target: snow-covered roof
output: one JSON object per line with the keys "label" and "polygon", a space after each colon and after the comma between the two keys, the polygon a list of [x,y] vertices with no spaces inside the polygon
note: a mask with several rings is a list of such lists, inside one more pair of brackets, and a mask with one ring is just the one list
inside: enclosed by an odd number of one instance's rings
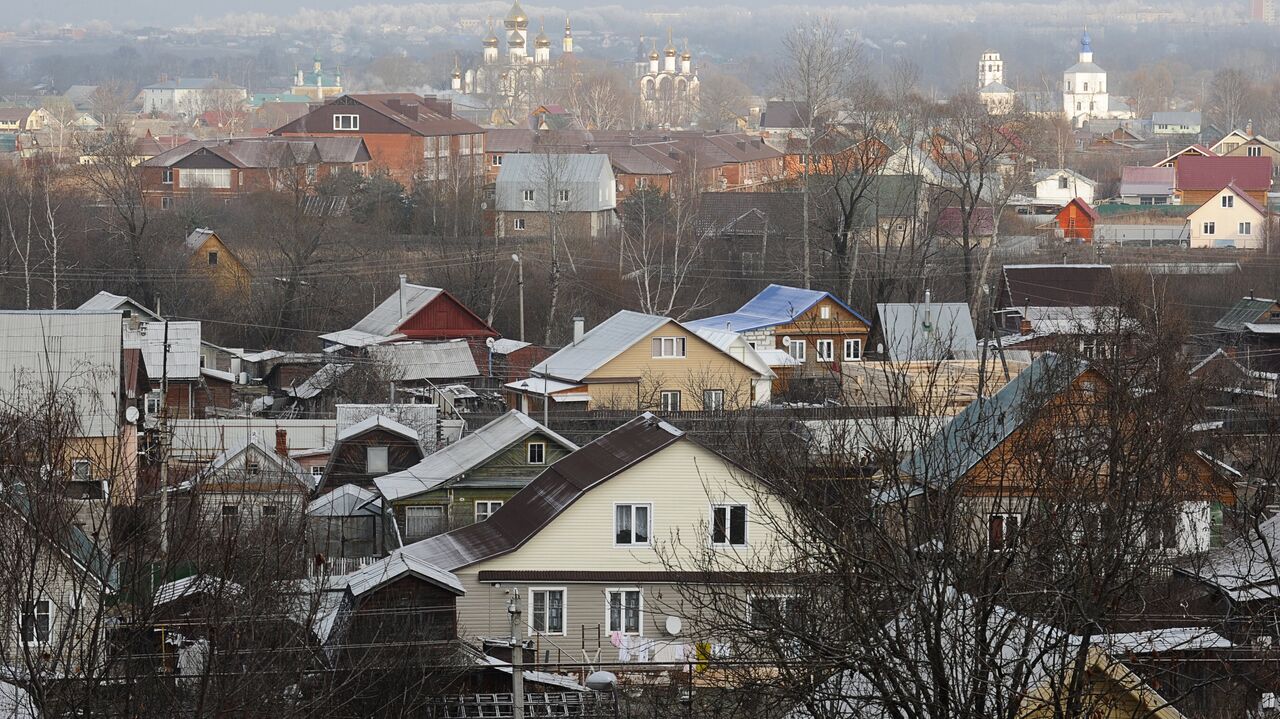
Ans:
{"label": "snow-covered roof", "polygon": [[402,436],[415,442],[419,441],[419,433],[415,430],[390,418],[380,415],[374,415],[341,430],[338,435],[338,441],[344,441],[376,428],[380,428]]}
{"label": "snow-covered roof", "polygon": [[381,501],[376,493],[351,484],[345,484],[314,500],[307,506],[307,515],[315,517],[381,516]]}

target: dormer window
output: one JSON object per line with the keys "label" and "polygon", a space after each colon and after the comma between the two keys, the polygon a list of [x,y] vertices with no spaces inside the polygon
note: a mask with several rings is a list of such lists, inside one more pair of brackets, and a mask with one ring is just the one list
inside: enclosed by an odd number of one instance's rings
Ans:
{"label": "dormer window", "polygon": [[355,131],[360,130],[359,115],[353,114],[335,114],[333,117],[333,129],[341,131]]}

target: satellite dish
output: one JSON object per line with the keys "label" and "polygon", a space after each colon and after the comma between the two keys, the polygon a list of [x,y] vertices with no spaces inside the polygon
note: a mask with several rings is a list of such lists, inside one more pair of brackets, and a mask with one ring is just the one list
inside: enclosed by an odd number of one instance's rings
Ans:
{"label": "satellite dish", "polygon": [[131,424],[136,424],[140,417],[140,412],[136,406],[128,406],[125,410],[124,416],[127,422]]}
{"label": "satellite dish", "polygon": [[679,636],[682,630],[682,621],[679,617],[673,616],[668,616],[665,621],[664,628],[667,635],[672,636]]}
{"label": "satellite dish", "polygon": [[792,339],[788,336],[784,336],[782,339],[784,346],[785,347],[789,347],[791,340]]}
{"label": "satellite dish", "polygon": [[485,343],[488,348],[492,349],[495,343],[495,339],[492,337],[487,337]]}

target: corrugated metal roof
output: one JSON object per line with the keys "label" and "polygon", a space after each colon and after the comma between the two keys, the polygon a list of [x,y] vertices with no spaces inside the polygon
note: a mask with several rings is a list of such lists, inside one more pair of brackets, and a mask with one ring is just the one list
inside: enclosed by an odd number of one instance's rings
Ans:
{"label": "corrugated metal roof", "polygon": [[[536,153],[532,154],[508,154],[503,157],[503,164],[495,183],[495,208],[500,211],[522,211],[545,212],[551,207],[549,193],[563,191],[570,193],[567,201],[558,201],[556,209],[560,211],[581,212],[595,212],[615,209],[616,195],[612,168],[608,155],[577,153]],[[524,202],[522,193],[527,190],[534,190],[534,200],[529,203]]]}
{"label": "corrugated metal roof", "polygon": [[1233,182],[1245,191],[1265,191],[1271,188],[1272,180],[1272,159],[1267,156],[1256,157],[1240,156],[1205,157],[1187,155],[1181,158],[1176,165],[1178,190],[1218,191]]}
{"label": "corrugated metal roof", "polygon": [[1276,304],[1276,299],[1245,297],[1240,300],[1213,325],[1215,329],[1231,332],[1239,332],[1244,330],[1247,323],[1255,323]]}
{"label": "corrugated metal roof", "polygon": [[1175,167],[1143,167],[1127,166],[1122,168],[1120,191],[1120,196],[1133,196],[1148,195],[1163,196],[1172,194],[1177,182],[1177,171]]}
{"label": "corrugated metal roof", "polygon": [[185,461],[208,461],[228,448],[245,443],[251,435],[256,434],[273,443],[278,430],[285,430],[287,447],[291,450],[307,449],[330,446],[336,438],[335,420],[331,419],[269,419],[240,417],[236,418],[185,419],[169,420],[173,430],[172,449],[174,454]]}
{"label": "corrugated metal roof", "polygon": [[371,358],[387,364],[394,378],[403,381],[433,380],[446,380],[476,377],[480,374],[469,345],[466,341],[456,340],[443,342],[417,342],[388,344],[368,347],[366,351]]}
{"label": "corrugated metal roof", "polygon": [[387,336],[393,334],[403,321],[420,310],[442,293],[440,288],[422,286],[410,283],[405,283],[405,314],[401,317],[400,306],[400,289],[398,288],[373,310],[354,325],[350,329],[374,335]]}
{"label": "corrugated metal roof", "polygon": [[940,432],[899,465],[899,472],[925,484],[945,486],[957,481],[1027,421],[1040,406],[1065,388],[1088,368],[1084,363],[1065,359],[1054,353],[1044,353],[990,398],[979,398],[954,417]]}
{"label": "corrugated metal roof", "polygon": [[[194,380],[200,377],[201,322],[197,321],[142,322],[137,333],[128,332],[125,337],[125,347],[140,347],[150,377],[159,381],[166,375],[169,380]],[[165,352],[166,324],[169,350]]]}
{"label": "corrugated metal roof", "polygon": [[449,571],[455,571],[483,560],[511,552],[521,546],[589,490],[684,437],[683,432],[649,413],[645,413],[590,443],[549,467],[486,520],[406,546],[403,551]]}
{"label": "corrugated metal roof", "polygon": [[512,339],[502,338],[495,339],[491,349],[494,355],[504,355],[512,353],[531,346],[531,343]]}
{"label": "corrugated metal roof", "polygon": [[144,306],[127,296],[117,295],[104,291],[100,291],[80,305],[77,309],[87,311],[112,311],[126,308],[158,321],[163,319]]}
{"label": "corrugated metal roof", "polygon": [[377,478],[374,484],[385,499],[392,501],[434,490],[452,479],[458,478],[533,434],[540,432],[570,451],[579,449],[576,445],[524,414],[513,410],[501,416],[459,440],[426,457],[417,464],[405,470]]}
{"label": "corrugated metal roof", "polygon": [[382,516],[382,501],[375,493],[352,484],[344,484],[314,500],[307,506],[307,515],[314,517]]}
{"label": "corrugated metal roof", "polygon": [[838,298],[828,292],[771,284],[735,312],[687,322],[686,326],[695,329],[703,327],[722,331],[743,332],[790,323],[823,299],[830,299],[865,323],[870,324],[862,315]]}
{"label": "corrugated metal roof", "polygon": [[351,370],[354,365],[348,364],[327,364],[322,366],[313,374],[297,386],[289,389],[286,393],[298,399],[310,399],[317,396],[329,387],[342,376]]}
{"label": "corrugated metal roof", "polygon": [[1234,601],[1248,601],[1280,598],[1280,534],[1280,515],[1275,515],[1252,528],[1243,536],[1218,549],[1212,550],[1205,556],[1175,569],[1215,587]]}
{"label": "corrugated metal roof", "polygon": [[668,323],[673,322],[670,318],[623,310],[586,332],[579,341],[564,348],[531,369],[533,373],[549,377],[578,382],[617,356],[640,340]]}
{"label": "corrugated metal roof", "polygon": [[1092,264],[1068,265],[1043,264],[1039,265],[1005,265],[1003,274],[1005,287],[1001,297],[1004,307],[1041,306],[1092,306],[1103,304],[1107,294],[1113,286],[1113,271],[1111,266]]}
{"label": "corrugated metal roof", "polygon": [[896,362],[900,361],[972,358],[977,354],[977,341],[968,303],[884,303],[876,305],[889,359]]}
{"label": "corrugated metal roof", "polygon": [[714,346],[718,349],[741,362],[764,377],[776,377],[768,362],[748,342],[742,335],[735,332],[705,328],[697,328],[693,331],[701,338]]}
{"label": "corrugated metal roof", "polygon": [[211,460],[195,479],[196,485],[213,476],[233,461],[251,451],[256,450],[255,455],[274,465],[274,470],[266,470],[268,475],[295,481],[310,492],[316,487],[313,477],[291,458],[282,456],[275,451],[275,438],[271,436],[269,443],[256,433],[250,433],[246,438],[234,443]]}
{"label": "corrugated metal roof", "polygon": [[454,574],[401,551],[397,551],[384,558],[347,576],[349,590],[355,598],[376,590],[404,576],[416,576],[448,590],[459,596],[464,595],[465,591],[460,581]]}
{"label": "corrugated metal roof", "polygon": [[374,415],[340,430],[337,438],[340,443],[374,429],[382,429],[402,436],[415,442],[419,441],[419,433],[414,429],[383,415]]}

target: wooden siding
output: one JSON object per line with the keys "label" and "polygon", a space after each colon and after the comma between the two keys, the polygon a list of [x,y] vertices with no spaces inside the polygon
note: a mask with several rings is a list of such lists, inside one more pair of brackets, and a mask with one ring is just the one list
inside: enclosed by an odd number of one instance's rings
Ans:
{"label": "wooden siding", "polygon": [[[345,484],[354,484],[365,489],[374,489],[373,480],[380,476],[404,470],[421,460],[424,455],[416,442],[379,428],[368,431],[358,436],[339,443],[332,454],[321,487],[322,493],[327,493]],[[370,473],[366,471],[366,447],[388,446],[388,467],[386,473]]]}
{"label": "wooden siding", "polygon": [[406,320],[399,326],[398,331],[413,339],[443,340],[465,338],[497,337],[498,333],[451,295],[443,292]]}

